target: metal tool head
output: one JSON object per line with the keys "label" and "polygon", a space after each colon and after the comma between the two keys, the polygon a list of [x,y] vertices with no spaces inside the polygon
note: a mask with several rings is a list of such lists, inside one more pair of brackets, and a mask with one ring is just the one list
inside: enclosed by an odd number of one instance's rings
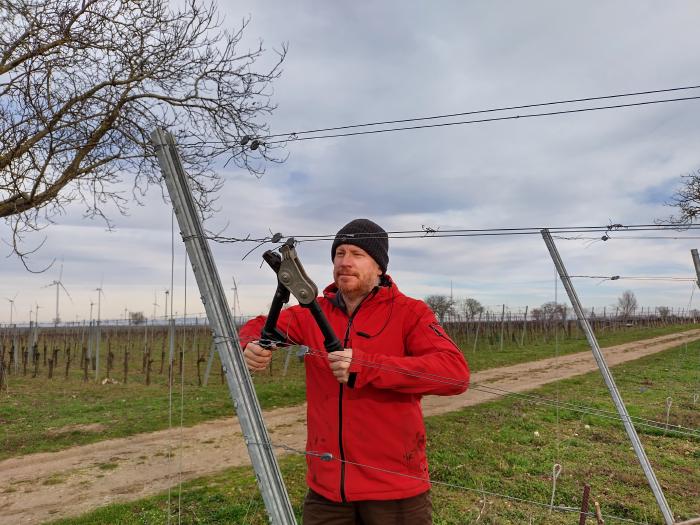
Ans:
{"label": "metal tool head", "polygon": [[297,300],[300,304],[304,305],[312,303],[316,298],[318,294],[318,289],[315,283],[309,278],[300,262],[293,244],[293,239],[289,239],[280,249],[282,259],[278,273],[279,282],[284,285]]}
{"label": "metal tool head", "polygon": [[280,265],[282,258],[279,254],[272,250],[268,250],[263,253],[263,258],[266,263],[272,268],[275,273],[279,272]]}

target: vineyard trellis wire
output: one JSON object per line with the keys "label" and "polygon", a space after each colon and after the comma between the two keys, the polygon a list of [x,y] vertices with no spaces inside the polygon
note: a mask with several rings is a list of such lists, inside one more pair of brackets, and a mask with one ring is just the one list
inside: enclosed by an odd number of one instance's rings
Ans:
{"label": "vineyard trellis wire", "polygon": [[[183,356],[181,357],[180,358],[180,366],[182,366],[182,361],[183,363],[184,356]],[[221,340],[225,338],[225,336],[221,336],[217,338],[220,340]],[[46,349],[45,348],[44,355],[44,359],[46,359],[46,355],[47,355]],[[171,364],[168,366],[172,366],[172,357],[169,361]],[[32,333],[34,337],[37,332],[36,331],[36,330]],[[181,347],[184,351],[184,341]],[[558,407],[560,406],[559,403],[556,403],[555,406]],[[172,306],[171,308],[171,317],[172,315]],[[168,337],[170,337],[169,332],[167,336]],[[112,362],[114,359],[115,358],[112,358]],[[182,323],[185,325],[186,325],[186,323]],[[172,297],[171,295],[171,299],[172,301]],[[657,422],[655,423],[659,423],[661,422]],[[109,363],[109,358],[108,361]],[[108,369],[109,371],[109,366]]]}
{"label": "vineyard trellis wire", "polygon": [[[674,518],[632,423],[599,347],[596,337],[586,319],[573,286],[559,255],[549,230],[543,228],[540,232],[547,247],[581,325],[586,335],[599,368],[623,422],[627,433],[667,525],[673,525]],[[207,254],[208,249],[197,213],[193,206],[183,213],[183,208],[192,198],[188,188],[186,176],[180,166],[174,141],[161,130],[153,133],[154,141],[158,146],[159,159],[183,233],[183,239],[188,250],[195,250],[194,246],[204,246]],[[259,426],[264,430],[265,424],[260,413],[252,427],[246,428],[242,423],[244,435],[267,509],[273,523],[288,523],[290,518],[285,516],[282,510],[274,504],[269,492],[272,485],[272,492],[278,491],[286,501],[286,506],[290,508],[289,499],[273,456],[274,472],[272,476],[266,472],[264,465],[250,447],[250,442],[267,442],[267,439],[256,439],[254,427]],[[209,285],[213,279],[215,287],[221,288],[215,266],[211,260],[211,267],[202,269],[200,265],[194,265],[196,277],[208,312],[216,312],[216,308],[207,303],[212,300],[227,302],[222,294],[216,296]],[[248,402],[259,411],[259,406],[254,395],[248,400],[244,388],[241,393],[232,387],[232,397]],[[234,346],[240,350],[240,345],[234,332],[231,337]],[[622,225],[614,224],[607,227],[608,232],[622,228]],[[227,339],[222,325],[218,331],[221,339]],[[274,234],[269,241],[279,241],[282,235]],[[188,219],[194,221],[195,227],[187,226]],[[250,379],[246,373],[244,378],[250,385]],[[425,235],[438,233],[431,229]],[[175,178],[179,179],[178,185],[172,182]],[[227,305],[224,310],[230,316]],[[257,248],[267,241],[258,243]],[[364,132],[355,132],[347,134],[359,134]],[[605,233],[604,240],[610,237]],[[204,273],[199,275],[198,270]]]}
{"label": "vineyard trellis wire", "polygon": [[[125,342],[128,337],[128,332],[129,328],[124,326],[110,328],[108,325],[103,327],[105,341],[103,343],[105,347],[111,347],[116,353],[115,347],[119,348],[120,340]],[[181,323],[180,328],[189,328],[190,337],[197,337],[199,340],[199,346],[204,346],[204,350],[208,350],[209,331],[209,327],[205,325],[191,325],[187,323]],[[153,335],[155,342],[162,341],[162,347],[167,348],[169,337],[168,327],[164,326],[159,329],[151,325],[147,326],[136,327],[132,326],[132,330],[138,328],[145,331],[149,330]],[[69,337],[71,329],[75,335],[79,336],[80,325],[75,327],[60,329],[55,333],[56,340],[58,344],[68,335]],[[52,332],[55,332],[53,328],[40,332],[40,341],[48,336],[48,345],[50,349]],[[543,331],[547,328],[544,322],[535,322],[530,320],[531,331],[535,332],[535,326],[540,326]],[[660,325],[664,322],[661,317],[650,314],[648,317],[649,322],[654,322]],[[460,323],[456,322],[449,328],[452,334],[458,334]],[[498,327],[499,321],[493,321],[491,324],[494,332],[498,333]],[[616,329],[621,330],[625,329],[624,324],[617,323],[618,327]],[[660,420],[653,425],[657,428],[663,424]],[[477,391],[481,388],[478,384],[472,387]],[[560,405],[563,410],[571,407],[564,405]],[[514,393],[513,396],[518,396],[522,398],[523,394]],[[467,323],[465,322],[461,324],[463,330]],[[473,331],[476,323],[472,323],[471,328]],[[158,351],[157,345],[151,352]],[[135,339],[131,338],[132,345],[135,344]],[[612,319],[608,318],[608,323],[612,323]],[[178,365],[176,363],[173,367],[177,369]],[[485,389],[492,390],[488,385]],[[181,351],[175,355],[181,356]],[[51,351],[49,350],[48,355],[51,356]],[[544,404],[545,400],[539,400]],[[167,356],[166,358],[166,367],[167,369]],[[648,309],[653,312],[653,308]],[[644,317],[647,317],[646,311]],[[482,329],[486,330],[483,325]],[[161,335],[157,335],[159,331]]]}

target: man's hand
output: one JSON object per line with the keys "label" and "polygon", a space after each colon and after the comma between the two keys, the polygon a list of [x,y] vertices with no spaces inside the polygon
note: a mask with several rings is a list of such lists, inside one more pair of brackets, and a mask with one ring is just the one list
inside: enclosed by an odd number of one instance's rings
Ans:
{"label": "man's hand", "polygon": [[353,351],[350,349],[343,349],[345,350],[328,353],[328,356],[330,367],[333,374],[341,384],[347,384],[350,374],[350,369]]}
{"label": "man's hand", "polygon": [[269,364],[272,358],[272,350],[264,348],[255,342],[251,342],[246,345],[243,353],[248,369],[252,372],[265,370]]}

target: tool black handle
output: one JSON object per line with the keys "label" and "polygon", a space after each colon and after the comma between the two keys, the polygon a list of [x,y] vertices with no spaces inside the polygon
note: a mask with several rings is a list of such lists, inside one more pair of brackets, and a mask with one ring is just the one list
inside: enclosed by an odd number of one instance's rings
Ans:
{"label": "tool black handle", "polygon": [[289,301],[290,292],[279,282],[264,326],[261,333],[260,345],[266,348],[270,348],[274,342],[285,342],[286,338],[276,327],[283,305]]}
{"label": "tool black handle", "polygon": [[333,330],[328,320],[316,300],[315,300],[307,305],[302,305],[310,310],[317,324],[321,330],[324,337],[324,346],[328,353],[343,350],[343,345]]}

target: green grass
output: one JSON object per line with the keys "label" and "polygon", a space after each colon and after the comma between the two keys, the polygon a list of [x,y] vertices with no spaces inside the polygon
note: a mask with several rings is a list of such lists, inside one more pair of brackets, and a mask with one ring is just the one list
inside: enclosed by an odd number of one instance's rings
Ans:
{"label": "green grass", "polygon": [[[558,463],[564,467],[558,480],[556,503],[578,508],[584,482],[591,484],[593,497],[600,501],[605,513],[641,522],[662,523],[661,518],[652,495],[620,422],[562,409],[557,417],[556,409],[533,405],[521,400],[506,399],[497,402],[430,420],[428,425],[432,452],[434,477],[440,480],[547,503],[551,497],[553,464]],[[690,387],[700,391],[700,345],[692,345],[688,352],[684,347],[613,368],[620,389],[632,415],[665,422],[665,399],[671,392],[677,403],[669,423],[700,429],[700,405],[693,405]],[[700,438],[692,439],[641,426],[638,431],[671,507],[681,519],[700,515]],[[549,398],[611,411],[615,408],[598,372],[540,388],[536,394]],[[527,523],[531,517],[534,523],[572,523],[576,519],[571,516],[552,517],[529,506],[489,497],[481,523]],[[447,497],[440,513],[444,523],[460,523],[458,516],[465,514],[474,521],[481,507],[476,494],[470,497],[472,508],[465,507],[465,497],[442,488],[437,492]],[[645,386],[650,380],[655,386]]]}
{"label": "green grass", "polygon": [[[472,370],[477,371],[547,358],[554,357],[557,342],[553,336],[545,340],[541,337],[526,342],[522,347],[517,344],[518,341],[506,341],[501,352],[498,337],[481,337],[475,352],[473,348],[473,333],[468,341],[463,335],[455,334],[454,339],[459,344],[468,360]],[[599,331],[596,336],[601,347],[608,347],[639,340],[661,336],[695,328],[693,325],[669,325],[657,327],[634,327],[611,330]],[[576,329],[569,338],[563,333],[559,334],[558,349],[559,356],[582,351],[591,351],[588,343],[583,334]]]}
{"label": "green grass", "polygon": [[[249,468],[236,468],[227,470],[219,474],[183,483],[181,497],[177,487],[173,488],[169,498],[167,493],[134,502],[106,506],[80,517],[51,522],[55,525],[93,525],[97,523],[115,525],[146,525],[166,523],[170,513],[172,523],[178,523],[179,514],[183,523],[191,524],[224,525],[238,524],[255,525],[265,525],[269,523],[262,500],[259,496],[253,471]],[[288,492],[293,501],[302,502],[306,490],[304,481],[305,461],[301,456],[283,458],[282,463]],[[296,504],[297,520],[301,521],[300,506]]]}
{"label": "green grass", "polygon": [[[558,462],[563,468],[557,484],[555,505],[579,508],[583,484],[590,483],[592,500],[598,500],[605,514],[645,523],[663,523],[662,519],[620,421],[583,413],[533,404],[515,396],[427,419],[429,456],[433,480],[461,487],[433,486],[434,524],[439,525],[474,523],[487,524],[566,524],[578,522],[577,514],[549,513],[545,507],[505,499],[493,494],[503,494],[548,505],[552,490],[552,466]],[[665,422],[667,397],[673,400],[669,424],[698,429],[700,425],[700,402],[692,396],[700,392],[700,343],[694,343],[615,367],[613,371],[631,415]],[[183,524],[268,523],[251,468],[235,468],[183,484],[180,517]],[[637,430],[669,503],[679,521],[700,515],[700,439],[642,427]],[[54,525],[83,525],[97,523],[128,525],[167,522],[167,512],[177,516],[177,488],[172,490],[170,508],[166,493],[131,503],[106,506],[79,518],[59,520]],[[615,410],[598,371],[547,386],[532,392],[538,396],[605,410]],[[303,457],[287,456],[281,459],[281,467],[297,515],[305,492]],[[618,522],[608,517],[607,524]]]}
{"label": "green grass", "polygon": [[[12,382],[8,393],[0,396],[0,459],[36,452],[54,451],[73,446],[163,429],[169,426],[169,396],[167,391],[133,383],[112,385],[53,382],[26,379]],[[183,425],[189,426],[208,420],[233,415],[233,409],[228,389],[215,377],[215,383],[205,388],[186,386],[182,406]],[[255,380],[262,405],[268,408],[298,404],[304,397],[303,380],[291,378],[275,382]],[[172,397],[173,425],[180,426],[180,385],[174,385]]]}
{"label": "green grass", "polygon": [[[91,380],[86,383],[82,381],[82,372],[74,368],[68,381],[64,379],[60,365],[53,378],[9,375],[7,392],[0,392],[0,459],[37,452],[54,451],[74,446],[168,428],[172,406],[173,425],[179,425],[181,406],[183,426],[191,426],[204,421],[232,415],[233,410],[228,389],[221,381],[217,359],[207,387],[198,387],[193,356],[186,356],[184,392],[180,388],[179,376],[174,382],[171,402],[167,387],[167,372],[159,375],[155,364],[151,386],[146,386],[140,371],[139,352],[131,351],[130,382],[104,385]],[[282,370],[287,351],[277,351],[271,371],[254,375],[255,388],[263,409],[301,404],[305,399],[304,368],[293,355],[287,375],[283,377]],[[455,337],[461,345],[473,371],[502,366],[554,356],[555,341],[545,343],[537,339],[527,342],[522,348],[510,341],[501,351],[497,342],[484,336],[474,352],[472,342]],[[658,328],[631,328],[600,333],[601,345],[608,346],[680,331],[691,328],[687,325],[675,325]],[[558,351],[560,355],[588,350],[587,342],[578,334],[569,339],[562,337]],[[111,377],[121,379],[116,366]],[[118,363],[120,354],[115,340],[114,347]],[[180,405],[181,392],[185,395]]]}

